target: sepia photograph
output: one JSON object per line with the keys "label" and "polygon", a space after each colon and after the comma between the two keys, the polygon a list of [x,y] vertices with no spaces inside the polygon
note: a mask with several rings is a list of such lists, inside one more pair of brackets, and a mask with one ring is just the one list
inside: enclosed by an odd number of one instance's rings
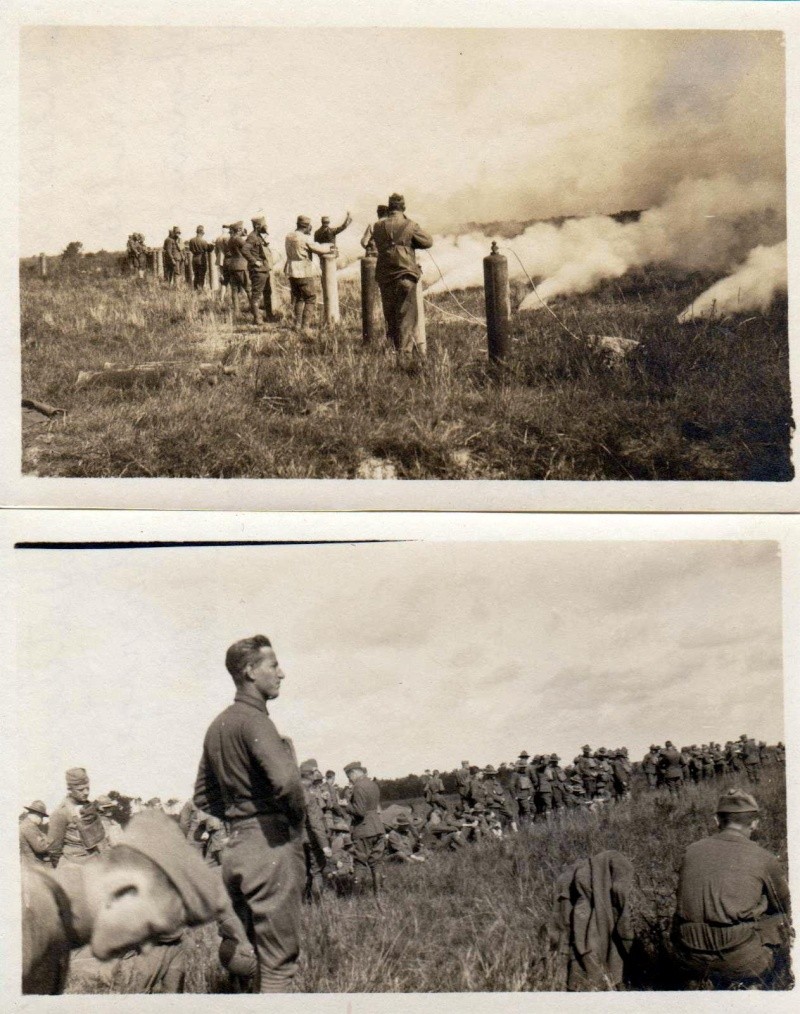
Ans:
{"label": "sepia photograph", "polygon": [[798,560],[781,542],[791,521],[714,529],[711,518],[671,537],[665,518],[649,529],[632,520],[626,536],[576,519],[467,523],[459,536],[404,520],[352,521],[349,537],[316,517],[288,526],[251,518],[223,528],[215,518],[144,520],[139,536],[123,517],[95,523],[85,516],[16,525],[8,550],[16,610],[13,714],[20,731],[15,768],[21,876],[21,971],[7,980],[25,996],[61,994],[465,994],[791,990],[786,767],[792,745],[784,692],[784,593]]}
{"label": "sepia photograph", "polygon": [[786,32],[733,21],[729,5],[652,5],[652,10],[697,7],[697,27],[635,27],[595,27],[598,4],[583,4],[588,27],[352,26],[22,24],[19,28],[19,342],[21,413],[15,466],[33,503],[55,487],[35,480],[89,480],[104,506],[124,506],[156,480],[201,480],[213,506],[242,507],[226,482],[267,479],[271,485],[246,488],[260,506],[290,505],[271,497],[330,496],[329,506],[381,505],[478,507],[482,493],[529,507],[554,484],[572,483],[586,499],[609,483],[616,505],[653,500],[638,487],[705,484],[726,510],[725,496],[780,497],[794,477],[788,314]]}

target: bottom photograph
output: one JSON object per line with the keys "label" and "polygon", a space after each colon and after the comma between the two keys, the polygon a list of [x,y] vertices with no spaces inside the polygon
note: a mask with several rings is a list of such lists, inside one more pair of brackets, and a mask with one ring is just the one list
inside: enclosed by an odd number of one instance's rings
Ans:
{"label": "bottom photograph", "polygon": [[15,547],[17,763],[22,994],[440,993],[791,989],[784,727],[781,544],[772,540],[327,541],[323,542],[17,543]]}

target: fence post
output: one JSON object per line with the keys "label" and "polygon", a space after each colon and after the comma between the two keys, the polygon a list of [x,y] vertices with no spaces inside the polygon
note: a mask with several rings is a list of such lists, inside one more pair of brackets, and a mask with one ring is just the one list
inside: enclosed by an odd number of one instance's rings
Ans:
{"label": "fence post", "polygon": [[193,271],[192,256],[187,246],[184,251],[184,275],[187,287],[192,289],[194,278]]}
{"label": "fence post", "polygon": [[206,253],[207,261],[207,273],[210,288],[212,292],[218,291],[220,287],[220,281],[219,268],[216,257],[216,251],[212,249]]}
{"label": "fence post", "polygon": [[426,328],[424,298],[422,276],[417,280],[416,289],[417,315],[415,344],[418,350],[424,355],[427,347],[426,334]]}
{"label": "fence post", "polygon": [[282,271],[277,269],[270,272],[270,278],[272,309],[273,315],[278,316],[284,311],[287,301],[284,288],[282,282],[285,278]]}
{"label": "fence post", "polygon": [[338,284],[336,265],[336,254],[321,254],[324,315],[324,323],[329,326],[338,323],[340,319]]}
{"label": "fence post", "polygon": [[40,253],[39,258],[39,270],[41,278],[46,278],[47,274],[47,259],[45,253]]}
{"label": "fence post", "polygon": [[154,249],[154,256],[155,266],[154,268],[156,279],[164,279],[163,249],[158,247]]}
{"label": "fence post", "polygon": [[498,252],[497,242],[492,242],[491,253],[483,259],[488,351],[490,362],[500,363],[505,360],[509,352],[510,340],[510,295],[507,258]]}
{"label": "fence post", "polygon": [[375,274],[377,262],[377,258],[368,252],[360,261],[361,282],[362,337],[365,343],[369,343],[375,340],[378,326],[377,317],[377,301],[378,295]]}

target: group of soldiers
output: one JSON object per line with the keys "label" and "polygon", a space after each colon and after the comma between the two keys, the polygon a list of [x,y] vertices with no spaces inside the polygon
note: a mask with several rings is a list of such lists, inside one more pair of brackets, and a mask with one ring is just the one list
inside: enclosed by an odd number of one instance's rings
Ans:
{"label": "group of soldiers", "polygon": [[[206,239],[204,225],[197,226],[195,235],[185,244],[179,226],[172,227],[162,245],[165,282],[174,288],[190,278],[195,290],[204,288],[209,254],[213,257],[220,274],[220,301],[225,304],[228,292],[234,321],[242,300],[247,300],[255,326],[278,320],[275,274],[277,259],[271,246],[265,217],[252,217],[249,231],[242,220],[223,225],[224,232],[212,242]],[[375,277],[380,291],[388,341],[402,363],[410,364],[424,358],[426,349],[417,325],[418,309],[416,288],[422,273],[414,251],[431,247],[434,239],[405,215],[405,199],[397,192],[377,208],[377,220],[366,228],[360,243],[367,257],[376,257]],[[297,217],[296,228],[285,237],[285,259],[282,271],[289,286],[293,327],[307,336],[313,332],[320,257],[336,256],[336,237],[352,223],[349,211],[341,225],[334,227],[326,215],[312,237],[312,220],[304,214]],[[149,252],[141,233],[134,233],[128,238],[126,259],[128,270],[143,278]]]}
{"label": "group of soldiers", "polygon": [[658,745],[651,745],[640,764],[650,789],[666,788],[669,792],[677,793],[683,785],[707,780],[731,774],[745,775],[750,783],[756,784],[760,781],[762,767],[774,763],[782,763],[785,758],[785,750],[782,741],[769,748],[764,740],[757,740],[744,733],[735,741],[728,740],[725,745],[713,743],[677,748],[668,740],[663,748]]}

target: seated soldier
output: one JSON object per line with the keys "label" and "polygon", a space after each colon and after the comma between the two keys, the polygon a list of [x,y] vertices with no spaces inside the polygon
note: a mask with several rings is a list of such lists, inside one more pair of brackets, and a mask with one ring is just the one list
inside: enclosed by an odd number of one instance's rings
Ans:
{"label": "seated soldier", "polygon": [[406,813],[400,812],[395,819],[395,826],[389,830],[387,837],[387,859],[400,862],[425,862],[425,856],[421,854],[421,844],[419,837],[410,817]]}
{"label": "seated soldier", "polygon": [[750,840],[759,823],[759,807],[754,797],[735,787],[720,796],[716,817],[719,833],[691,844],[686,851],[680,871],[672,938],[679,966],[695,980],[708,981],[716,988],[762,987],[770,984],[788,954],[789,926],[789,891],[785,874],[777,858]]}

